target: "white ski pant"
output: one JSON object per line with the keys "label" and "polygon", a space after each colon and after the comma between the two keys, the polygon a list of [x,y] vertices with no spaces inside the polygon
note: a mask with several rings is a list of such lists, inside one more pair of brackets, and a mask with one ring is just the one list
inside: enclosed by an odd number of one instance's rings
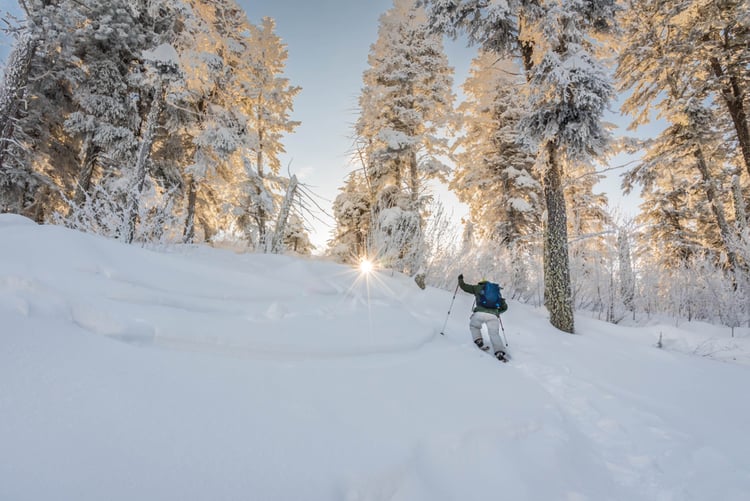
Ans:
{"label": "white ski pant", "polygon": [[474,341],[482,339],[481,326],[486,324],[489,340],[490,340],[492,353],[499,351],[506,351],[506,350],[499,336],[500,326],[498,317],[493,314],[485,312],[474,312],[470,318],[470,330]]}

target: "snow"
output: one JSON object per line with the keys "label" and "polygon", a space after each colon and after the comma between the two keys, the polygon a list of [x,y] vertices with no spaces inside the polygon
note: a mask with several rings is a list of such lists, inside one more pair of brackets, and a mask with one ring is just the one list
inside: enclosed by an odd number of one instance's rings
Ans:
{"label": "snow", "polygon": [[[417,288],[409,278],[379,271],[364,277],[354,269],[322,260],[238,253],[194,246],[155,251],[53,226],[37,226],[18,216],[0,215],[0,471],[0,499],[158,500],[324,500],[363,501],[402,500],[745,500],[750,489],[750,404],[745,394],[750,376],[750,332],[738,328],[730,339],[728,330],[706,324],[616,326],[580,315],[575,320],[580,335],[561,334],[550,327],[543,310],[512,301],[502,318],[513,361],[504,365],[472,346],[467,326],[472,297],[459,291],[442,335],[453,292]],[[722,349],[698,350],[711,342]],[[661,332],[663,349],[654,347]]]}
{"label": "snow", "polygon": [[417,143],[417,141],[414,136],[410,136],[403,132],[391,129],[383,129],[377,134],[380,140],[387,144],[388,148],[395,151],[400,151]]}
{"label": "snow", "polygon": [[174,65],[179,67],[179,56],[175,48],[171,45],[167,43],[164,43],[150,50],[146,50],[142,51],[142,56],[144,60]]}

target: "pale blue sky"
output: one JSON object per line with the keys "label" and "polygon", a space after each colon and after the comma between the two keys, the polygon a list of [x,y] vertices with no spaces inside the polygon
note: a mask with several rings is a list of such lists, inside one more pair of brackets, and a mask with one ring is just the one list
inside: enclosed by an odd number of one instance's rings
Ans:
{"label": "pale blue sky", "polygon": [[[301,126],[284,140],[288,153],[281,158],[285,171],[286,166],[322,198],[319,203],[330,212],[330,205],[351,168],[349,164],[352,125],[356,118],[357,100],[362,84],[362,74],[366,67],[370,45],[376,41],[379,16],[392,6],[392,0],[321,0],[317,1],[283,0],[238,0],[252,22],[257,22],[264,16],[275,18],[277,33],[287,45],[289,57],[286,74],[292,84],[303,87],[296,101],[292,118],[302,122]],[[446,49],[451,65],[456,69],[455,86],[462,84],[475,51],[458,42],[446,41]],[[612,206],[621,206],[626,214],[635,214],[637,199],[633,196],[623,199],[619,190],[618,170],[596,188],[608,194]],[[313,241],[315,245],[322,247],[330,236],[330,228],[315,222]],[[464,215],[465,211],[446,190],[440,190],[438,195],[447,207],[454,208],[456,216]],[[0,0],[0,10],[18,11],[17,2],[9,0]],[[8,47],[0,43],[0,55],[4,62]],[[331,226],[332,220],[323,217]]]}

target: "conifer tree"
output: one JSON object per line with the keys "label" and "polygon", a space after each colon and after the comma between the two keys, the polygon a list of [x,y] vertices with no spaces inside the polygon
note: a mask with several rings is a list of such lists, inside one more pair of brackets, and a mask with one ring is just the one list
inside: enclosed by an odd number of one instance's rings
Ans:
{"label": "conifer tree", "polygon": [[291,85],[283,73],[288,55],[286,46],[275,32],[275,24],[272,18],[264,17],[259,26],[251,26],[245,53],[247,71],[243,80],[234,80],[234,91],[241,97],[240,102],[247,119],[246,125],[251,135],[250,141],[253,155],[248,161],[254,170],[250,179],[247,194],[249,199],[247,208],[249,217],[256,223],[258,248],[267,251],[271,243],[268,237],[268,223],[274,212],[274,190],[281,186],[275,178],[280,172],[280,155],[285,152],[282,141],[283,134],[292,132],[300,124],[290,118],[295,96],[301,91],[300,87]]}
{"label": "conifer tree", "polygon": [[368,68],[363,75],[364,87],[359,99],[360,111],[355,130],[367,167],[366,176],[373,195],[370,207],[372,214],[368,244],[395,268],[408,273],[417,273],[422,266],[423,248],[422,238],[424,211],[427,196],[425,183],[432,178],[445,179],[447,168],[437,157],[446,152],[447,144],[439,133],[452,117],[452,70],[448,65],[440,37],[429,32],[428,21],[423,10],[415,7],[414,0],[395,0],[393,7],[381,16],[378,39],[371,47]]}
{"label": "conifer tree", "polygon": [[[40,220],[43,212],[44,197],[49,190],[44,188],[53,185],[50,172],[53,168],[46,161],[54,150],[56,163],[65,164],[70,155],[69,148],[55,137],[54,130],[61,127],[62,114],[59,109],[67,98],[67,89],[60,86],[59,81],[65,81],[61,74],[70,55],[65,42],[77,16],[74,7],[64,0],[31,0],[19,3],[25,16],[23,23],[14,30],[15,42],[5,67],[0,95],[0,210],[28,214],[33,209],[35,219]],[[67,9],[70,15],[60,16]],[[63,174],[54,177],[65,179]]]}
{"label": "conifer tree", "polygon": [[141,122],[149,111],[147,92],[143,85],[143,52],[174,36],[174,12],[172,0],[143,2],[107,1],[32,0],[23,3],[28,33],[33,42],[26,89],[24,112],[14,119],[15,129],[25,134],[24,139],[13,141],[16,145],[26,143],[17,157],[40,183],[43,189],[38,190],[28,182],[24,188],[27,200],[35,199],[37,219],[50,218],[54,211],[64,211],[63,202],[71,199],[79,206],[87,195],[97,166],[100,177],[121,178],[128,175],[125,166],[132,166]]}
{"label": "conifer tree", "polygon": [[16,32],[16,40],[7,62],[0,88],[0,212],[10,211],[21,212],[25,205],[23,198],[23,193],[31,184],[37,184],[29,167],[19,157],[23,156],[20,150],[20,135],[17,125],[20,109],[26,93],[26,87],[36,46],[36,41],[33,35],[26,30]]}
{"label": "conifer tree", "polygon": [[426,0],[434,29],[454,36],[465,30],[470,43],[503,57],[515,57],[522,61],[527,82],[525,97],[528,112],[521,121],[523,133],[536,153],[541,175],[546,210],[545,239],[545,301],[552,325],[566,332],[574,332],[568,248],[566,203],[563,188],[566,176],[563,165],[567,162],[584,162],[603,153],[608,135],[602,126],[601,119],[613,91],[612,86],[601,64],[595,59],[594,54],[603,48],[596,41],[611,31],[617,3],[613,0],[563,3],[542,1],[494,2],[486,0]]}
{"label": "conifer tree", "polygon": [[331,254],[343,262],[352,263],[356,262],[359,258],[368,256],[367,241],[372,219],[372,196],[368,187],[366,175],[359,171],[353,171],[348,175],[344,186],[339,189],[341,193],[336,197],[333,203],[333,215],[336,222],[334,235],[329,244]]}
{"label": "conifer tree", "polygon": [[242,94],[237,92],[237,81],[248,81],[247,53],[249,46],[250,21],[234,0],[225,0],[210,2],[203,0],[191,0],[191,7],[195,14],[186,25],[178,44],[185,73],[186,86],[181,107],[192,111],[182,116],[185,165],[181,170],[182,184],[186,200],[183,240],[191,243],[198,228],[202,228],[202,240],[209,241],[221,228],[228,229],[237,224],[244,191],[240,187],[247,183],[248,150],[255,144],[247,127],[248,118],[241,106]]}
{"label": "conifer tree", "polygon": [[497,54],[482,52],[473,62],[469,77],[462,87],[468,99],[457,108],[461,112],[464,134],[457,143],[456,168],[450,186],[460,201],[468,204],[476,238],[494,241],[505,246],[530,243],[541,234],[541,218],[543,211],[541,185],[534,175],[534,158],[524,146],[518,130],[519,122],[524,113],[517,97],[524,81],[518,77],[518,68],[506,61],[499,60]]}
{"label": "conifer tree", "polygon": [[[748,114],[748,85],[750,81],[750,5],[745,0],[692,0],[675,6],[674,14],[669,23],[674,30],[671,37],[680,47],[676,49],[684,56],[672,60],[671,68],[678,72],[688,71],[692,77],[707,87],[717,108],[731,125],[732,134],[728,136],[738,152],[737,164],[744,167],[745,172],[750,176],[750,124]],[[634,8],[641,7],[635,2]]]}
{"label": "conifer tree", "polygon": [[[686,22],[703,8],[698,4],[676,5],[670,2],[657,3],[634,1],[630,4],[634,10],[627,12],[623,19],[626,32],[617,73],[622,90],[633,89],[622,109],[634,116],[633,127],[649,121],[652,108],[658,110],[659,116],[671,124],[649,147],[643,162],[630,171],[626,179],[627,188],[637,181],[646,188],[644,194],[652,225],[655,218],[667,217],[667,225],[673,229],[670,239],[683,238],[682,227],[697,225],[699,235],[705,235],[693,251],[700,247],[713,249],[716,255],[724,255],[733,273],[747,265],[739,258],[733,244],[737,237],[726,208],[731,190],[721,186],[729,186],[733,175],[732,156],[724,146],[726,135],[718,119],[720,107],[716,106],[718,96],[711,85],[710,69],[705,60],[696,59],[692,45],[713,44],[711,36],[696,37],[693,24]],[[704,202],[695,204],[684,220],[674,219],[679,210],[653,211],[656,207],[675,202],[678,196],[689,197],[693,192]],[[712,55],[702,51],[703,57],[718,57],[718,52],[710,51]],[[733,39],[736,33],[730,28],[725,35]],[[668,196],[667,200],[648,200],[656,196]],[[656,186],[662,187],[660,191],[652,190]]]}

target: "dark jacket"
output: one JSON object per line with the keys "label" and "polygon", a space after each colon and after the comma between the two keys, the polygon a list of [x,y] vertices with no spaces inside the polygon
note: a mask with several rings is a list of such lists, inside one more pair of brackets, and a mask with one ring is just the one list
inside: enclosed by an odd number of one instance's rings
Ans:
{"label": "dark jacket", "polygon": [[481,292],[486,281],[481,281],[477,284],[468,284],[461,278],[459,278],[458,283],[461,289],[466,292],[475,295],[475,306],[473,310],[475,312],[484,312],[500,316],[499,315],[508,309],[507,302],[502,298],[500,302],[501,307],[499,309],[495,308],[490,308],[482,306],[479,303]]}

